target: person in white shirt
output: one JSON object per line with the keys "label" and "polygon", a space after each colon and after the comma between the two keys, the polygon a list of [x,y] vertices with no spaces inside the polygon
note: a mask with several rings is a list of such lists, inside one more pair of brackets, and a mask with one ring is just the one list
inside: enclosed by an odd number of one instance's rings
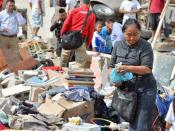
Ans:
{"label": "person in white shirt", "polygon": [[38,37],[38,36],[37,34],[41,26],[42,28],[43,24],[43,16],[45,16],[45,1],[43,0],[29,0],[29,5],[32,10],[32,29],[33,27],[32,32],[33,37]]}
{"label": "person in white shirt", "polygon": [[175,108],[175,100],[172,100],[174,101],[170,104],[168,112],[165,119],[166,123],[166,127],[167,131],[171,131],[169,130],[174,131],[175,131],[175,116],[174,112]]}
{"label": "person in white shirt", "polygon": [[77,4],[77,0],[66,0],[66,13],[69,13],[74,7],[75,9],[75,7]]}
{"label": "person in white shirt", "polygon": [[124,13],[123,22],[122,23],[124,26],[125,21],[130,18],[135,19],[136,19],[136,15],[139,11],[140,13],[141,8],[140,3],[136,0],[124,0],[121,5],[119,11],[120,13]]}
{"label": "person in white shirt", "polygon": [[114,20],[112,19],[107,19],[105,23],[107,30],[111,30],[112,31],[111,34],[111,39],[113,47],[115,46],[113,45],[117,42],[115,41],[120,41],[124,39],[124,36],[122,30],[122,25],[120,23],[112,21]]}
{"label": "person in white shirt", "polygon": [[0,12],[0,48],[10,48],[8,47],[15,49],[13,50],[17,50],[18,48],[18,40],[17,35],[19,31],[19,27],[24,25],[26,22],[26,21],[22,16],[21,14],[15,11],[15,1],[13,0],[7,0],[6,5],[6,9]]}

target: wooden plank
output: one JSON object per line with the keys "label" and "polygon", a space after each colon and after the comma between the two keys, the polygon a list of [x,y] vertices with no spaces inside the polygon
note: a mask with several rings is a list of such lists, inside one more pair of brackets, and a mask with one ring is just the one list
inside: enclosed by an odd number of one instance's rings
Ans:
{"label": "wooden plank", "polygon": [[30,86],[25,86],[21,84],[19,85],[17,85],[13,87],[7,88],[2,90],[2,95],[5,97],[13,95],[20,94],[24,92],[30,92],[31,88]]}

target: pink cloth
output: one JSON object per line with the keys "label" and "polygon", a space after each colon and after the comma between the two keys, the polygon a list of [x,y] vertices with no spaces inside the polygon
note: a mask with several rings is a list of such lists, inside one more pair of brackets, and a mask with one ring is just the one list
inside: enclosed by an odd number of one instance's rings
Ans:
{"label": "pink cloth", "polygon": [[149,9],[150,13],[161,13],[164,7],[164,0],[151,0],[150,8]]}

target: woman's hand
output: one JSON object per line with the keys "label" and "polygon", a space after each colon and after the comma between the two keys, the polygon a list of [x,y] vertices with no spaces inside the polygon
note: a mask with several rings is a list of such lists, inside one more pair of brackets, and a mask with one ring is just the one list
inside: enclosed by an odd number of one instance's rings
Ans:
{"label": "woman's hand", "polygon": [[140,66],[126,65],[120,65],[116,67],[116,70],[120,73],[130,72],[133,73],[141,75],[148,74],[152,72],[151,70],[152,69],[146,66]]}
{"label": "woman's hand", "polygon": [[121,66],[117,66],[116,69],[118,73],[122,73],[122,74],[126,72],[127,70],[127,65],[119,65]]}

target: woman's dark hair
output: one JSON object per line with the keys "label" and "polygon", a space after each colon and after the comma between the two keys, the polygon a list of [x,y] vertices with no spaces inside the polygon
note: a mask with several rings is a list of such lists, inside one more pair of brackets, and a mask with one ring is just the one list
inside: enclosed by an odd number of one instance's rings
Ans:
{"label": "woman's dark hair", "polygon": [[141,27],[139,23],[136,19],[132,19],[130,18],[127,20],[126,21],[123,26],[122,29],[123,32],[125,32],[125,30],[129,27],[127,26],[134,25],[135,25],[139,31],[140,29],[141,31]]}

